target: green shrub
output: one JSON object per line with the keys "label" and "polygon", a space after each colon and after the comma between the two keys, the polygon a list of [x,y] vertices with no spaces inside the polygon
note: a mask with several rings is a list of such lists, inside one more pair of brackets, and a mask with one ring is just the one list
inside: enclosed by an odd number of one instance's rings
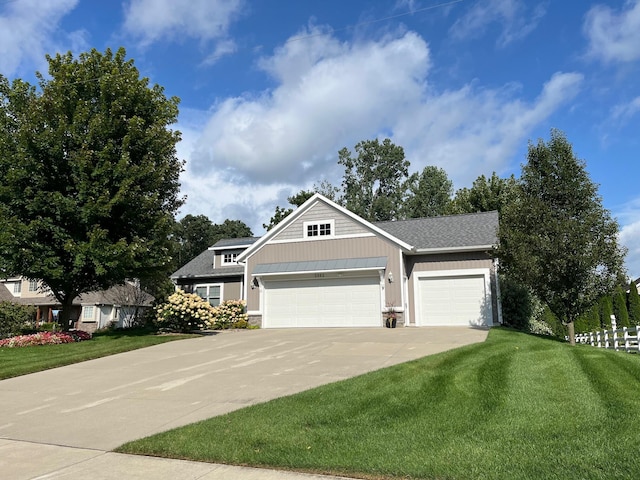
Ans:
{"label": "green shrub", "polygon": [[629,321],[629,316],[627,311],[626,298],[626,294],[622,287],[618,286],[614,291],[613,298],[613,312],[616,318],[616,324],[618,328],[630,326]]}
{"label": "green shrub", "polygon": [[631,325],[640,325],[640,296],[638,293],[637,287],[634,281],[632,281],[629,286],[629,293],[627,299],[627,304],[629,317],[629,321]]}
{"label": "green shrub", "polygon": [[613,312],[612,300],[610,296],[602,296],[599,302],[600,310],[600,322],[601,328],[606,329],[612,329],[611,316]]}
{"label": "green shrub", "polygon": [[35,307],[27,306],[5,301],[6,302],[0,302],[0,339],[14,335],[20,334],[23,328],[33,321],[36,312]]}
{"label": "green shrub", "polygon": [[529,330],[529,324],[532,316],[533,308],[533,301],[532,296],[527,288],[516,281],[506,276],[500,276],[500,294],[504,323],[512,327],[522,330]]}
{"label": "green shrub", "polygon": [[559,338],[564,338],[568,333],[568,329],[549,307],[545,305],[542,310],[539,320],[548,325],[553,333],[553,335]]}
{"label": "green shrub", "polygon": [[244,300],[228,300],[214,308],[212,328],[217,329],[244,328],[248,328],[248,315],[246,312],[246,304]]}
{"label": "green shrub", "polygon": [[180,290],[178,290],[167,298],[167,302],[156,307],[156,320],[159,327],[173,331],[186,332],[205,328],[209,328],[213,325],[215,308],[196,294],[190,294]]}
{"label": "green shrub", "polygon": [[60,329],[59,328],[58,325],[54,322],[43,322],[45,323],[41,323],[38,327],[38,331],[47,331],[52,332]]}

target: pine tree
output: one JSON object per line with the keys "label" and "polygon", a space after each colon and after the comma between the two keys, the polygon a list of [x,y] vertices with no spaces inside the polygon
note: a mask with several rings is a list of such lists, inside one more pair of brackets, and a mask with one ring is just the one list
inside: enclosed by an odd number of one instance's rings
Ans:
{"label": "pine tree", "polygon": [[602,296],[599,302],[600,320],[601,328],[606,329],[612,329],[611,315],[613,314],[613,310],[612,301],[610,296]]}

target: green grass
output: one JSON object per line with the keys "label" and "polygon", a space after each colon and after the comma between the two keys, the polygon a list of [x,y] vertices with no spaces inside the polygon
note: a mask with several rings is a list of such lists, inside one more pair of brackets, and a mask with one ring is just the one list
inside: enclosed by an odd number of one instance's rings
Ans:
{"label": "green grass", "polygon": [[121,452],[234,464],[259,466],[371,478],[464,479],[579,479],[637,478],[640,462],[637,448],[640,442],[640,356],[580,346],[572,347],[563,343],[503,329],[492,329],[486,342],[442,353],[227,414],[127,444],[117,450]]}
{"label": "green grass", "polygon": [[142,329],[131,329],[133,330],[111,331],[95,334],[92,340],[68,344],[10,348],[0,348],[0,380],[102,357],[171,341],[194,337],[196,335],[156,335]]}

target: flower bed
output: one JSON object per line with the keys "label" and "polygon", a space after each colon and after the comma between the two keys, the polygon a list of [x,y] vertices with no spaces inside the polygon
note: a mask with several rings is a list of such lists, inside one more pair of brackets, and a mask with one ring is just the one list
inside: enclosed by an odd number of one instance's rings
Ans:
{"label": "flower bed", "polygon": [[30,346],[43,345],[52,345],[78,342],[91,339],[92,337],[90,333],[78,330],[66,332],[39,332],[34,334],[15,336],[0,341],[0,347],[5,347],[9,348]]}

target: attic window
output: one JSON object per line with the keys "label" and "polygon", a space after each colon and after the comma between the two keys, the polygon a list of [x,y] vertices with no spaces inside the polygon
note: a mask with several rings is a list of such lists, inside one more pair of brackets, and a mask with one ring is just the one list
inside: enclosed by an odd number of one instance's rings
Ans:
{"label": "attic window", "polygon": [[334,235],[334,223],[331,219],[331,221],[309,222],[305,222],[304,226],[305,230],[305,237],[309,238],[320,237],[329,237]]}
{"label": "attic window", "polygon": [[223,264],[233,264],[237,263],[237,259],[238,253],[226,253],[224,254],[223,255]]}

